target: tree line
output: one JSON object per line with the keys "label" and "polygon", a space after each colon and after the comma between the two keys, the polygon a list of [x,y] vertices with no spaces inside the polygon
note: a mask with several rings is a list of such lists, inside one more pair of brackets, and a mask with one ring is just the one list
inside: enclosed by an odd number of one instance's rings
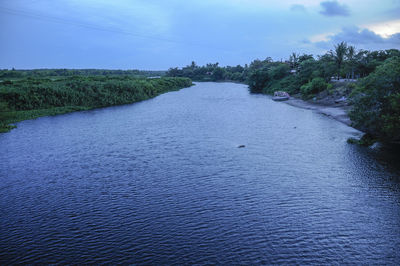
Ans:
{"label": "tree line", "polygon": [[43,69],[21,70],[17,70],[13,68],[11,70],[5,69],[0,70],[0,79],[7,79],[26,78],[31,77],[35,78],[40,77],[60,77],[83,76],[129,76],[146,77],[161,76],[165,75],[165,71],[135,70],[118,70],[96,69]]}
{"label": "tree line", "polygon": [[245,82],[247,77],[248,66],[246,64],[243,68],[242,65],[221,67],[218,62],[216,63],[210,63],[203,66],[198,66],[193,60],[192,63],[189,65],[180,69],[176,67],[175,68],[171,68],[166,72],[166,76],[171,77],[186,77],[190,78],[194,81],[232,81]]}
{"label": "tree line", "polygon": [[258,93],[271,94],[275,91],[283,91],[300,96],[305,99],[309,99],[322,92],[331,92],[333,80],[345,79],[352,80],[353,84],[349,88],[352,92],[350,96],[350,102],[353,106],[350,116],[354,126],[370,134],[383,141],[400,141],[400,50],[392,49],[377,51],[358,50],[344,41],[334,46],[332,50],[320,56],[314,56],[310,54],[302,54],[292,53],[286,61],[274,61],[269,57],[263,60],[253,60],[249,65],[232,67],[231,66],[221,67],[218,63],[199,66],[194,62],[183,68],[170,68],[165,75],[172,77],[188,77],[196,81],[237,81],[245,83],[249,86],[250,93]]}

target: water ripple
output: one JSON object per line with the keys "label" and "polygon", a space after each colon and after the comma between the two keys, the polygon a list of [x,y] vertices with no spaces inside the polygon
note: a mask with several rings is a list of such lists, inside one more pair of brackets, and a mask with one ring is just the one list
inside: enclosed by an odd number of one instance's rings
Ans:
{"label": "water ripple", "polygon": [[346,144],[346,138],[357,134],[354,130],[321,115],[272,101],[266,96],[249,94],[243,85],[227,83],[202,83],[190,88],[162,95],[152,100],[135,104],[24,121],[10,133],[0,135],[0,261],[5,264],[84,264],[89,263],[140,264],[398,264],[400,259],[400,208],[399,170],[394,166],[392,157]]}

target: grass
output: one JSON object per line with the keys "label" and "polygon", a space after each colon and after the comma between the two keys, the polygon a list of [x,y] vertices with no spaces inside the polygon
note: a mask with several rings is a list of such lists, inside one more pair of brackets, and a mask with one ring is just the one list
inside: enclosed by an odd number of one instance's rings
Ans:
{"label": "grass", "polygon": [[78,111],[90,110],[95,108],[84,107],[82,106],[67,106],[65,107],[57,107],[46,109],[39,109],[31,110],[17,111],[5,112],[5,114],[8,118],[0,125],[0,133],[5,133],[10,131],[16,127],[13,123],[19,122],[24,120],[28,120],[35,119],[39,117],[48,116],[52,116]]}

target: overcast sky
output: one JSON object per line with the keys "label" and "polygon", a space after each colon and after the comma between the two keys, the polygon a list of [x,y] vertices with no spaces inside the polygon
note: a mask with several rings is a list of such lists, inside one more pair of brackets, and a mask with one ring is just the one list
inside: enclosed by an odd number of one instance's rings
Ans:
{"label": "overcast sky", "polygon": [[287,59],[292,52],[302,53],[323,54],[340,41],[346,41],[360,49],[376,50],[393,48],[400,49],[400,0],[344,0],[338,1],[294,0],[106,0],[0,0],[0,68],[95,68],[118,69],[149,69],[160,70],[175,66],[185,66],[193,60],[199,64],[218,62],[222,65],[233,65],[249,63],[256,58],[263,59],[270,56],[275,60]]}

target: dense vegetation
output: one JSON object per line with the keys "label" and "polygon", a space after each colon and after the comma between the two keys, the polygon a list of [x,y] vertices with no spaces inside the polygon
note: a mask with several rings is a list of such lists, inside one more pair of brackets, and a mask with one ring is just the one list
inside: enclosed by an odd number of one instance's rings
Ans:
{"label": "dense vegetation", "polygon": [[395,49],[380,51],[368,51],[362,50],[358,51],[353,47],[343,42],[335,46],[335,49],[323,55],[316,58],[312,55],[305,54],[301,55],[293,53],[286,62],[274,62],[270,57],[263,60],[256,59],[248,65],[231,67],[232,66],[220,67],[218,63],[199,66],[194,62],[187,66],[181,69],[175,68],[170,68],[165,75],[172,77],[187,77],[197,81],[236,81],[243,82],[249,85],[250,91],[254,93],[264,93],[269,94],[277,90],[282,90],[294,94],[301,93],[306,99],[319,92],[330,88],[328,84],[332,77],[341,78],[353,79],[366,77],[387,59],[400,55],[400,51]]}
{"label": "dense vegetation", "polygon": [[220,67],[219,63],[211,64],[211,63],[204,66],[198,66],[194,61],[191,64],[181,69],[175,68],[171,68],[167,71],[166,76],[173,77],[187,77],[195,81],[235,81],[242,82],[246,81],[248,69],[247,65],[244,67],[238,65],[235,67],[228,66],[224,67]]}
{"label": "dense vegetation", "polygon": [[360,80],[352,93],[352,97],[354,104],[352,111],[350,112],[350,116],[355,126],[367,132],[381,140],[400,141],[400,57],[396,56],[385,60],[383,64],[377,67],[375,71],[365,78]]}
{"label": "dense vegetation", "polygon": [[254,60],[249,65],[232,67],[220,67],[218,63],[198,67],[195,62],[181,69],[171,67],[166,75],[173,77],[188,77],[197,81],[225,81],[229,80],[243,82],[249,85],[250,92],[271,94],[275,91],[285,91],[293,95],[298,95],[304,99],[310,99],[322,94],[327,95],[332,94],[335,80],[344,79],[350,80],[350,83],[337,83],[346,85],[346,98],[350,97],[350,103],[354,105],[350,115],[354,126],[368,133],[369,138],[375,138],[382,141],[400,141],[400,60],[400,51],[395,49],[380,51],[373,51],[359,50],[343,42],[336,45],[334,49],[321,56],[315,56],[307,54],[300,55],[293,53],[286,62],[274,62],[270,57],[263,60]]}
{"label": "dense vegetation", "polygon": [[161,76],[165,75],[165,71],[155,71],[133,70],[117,70],[95,69],[44,69],[22,70],[17,70],[13,69],[9,70],[5,69],[0,71],[0,79],[15,79],[31,77],[35,78],[42,77],[59,77],[82,76],[127,76],[148,77]]}
{"label": "dense vegetation", "polygon": [[165,92],[179,89],[186,87],[191,86],[191,80],[187,78],[154,78],[154,79],[123,76],[106,77],[106,76],[77,76],[60,78],[55,80],[47,78],[29,78],[14,80],[8,80],[0,82],[0,131],[4,132],[12,128],[9,123],[37,117],[45,115],[51,115],[69,112],[79,110],[84,110],[101,107],[131,103],[151,98]]}
{"label": "dense vegetation", "polygon": [[337,79],[343,78],[350,79],[357,79],[365,77],[374,72],[377,67],[383,64],[386,60],[400,55],[400,51],[394,49],[383,51],[375,51],[371,52],[362,50],[357,52],[355,48],[344,43],[336,45],[334,50],[316,58],[311,55],[302,55],[292,54],[287,62],[273,62],[269,60],[259,61],[253,61],[250,65],[250,74],[247,80],[249,87],[252,92],[272,93],[277,90],[283,90],[293,94],[300,93],[303,98],[310,98],[319,92],[332,88],[328,85],[334,76]]}

